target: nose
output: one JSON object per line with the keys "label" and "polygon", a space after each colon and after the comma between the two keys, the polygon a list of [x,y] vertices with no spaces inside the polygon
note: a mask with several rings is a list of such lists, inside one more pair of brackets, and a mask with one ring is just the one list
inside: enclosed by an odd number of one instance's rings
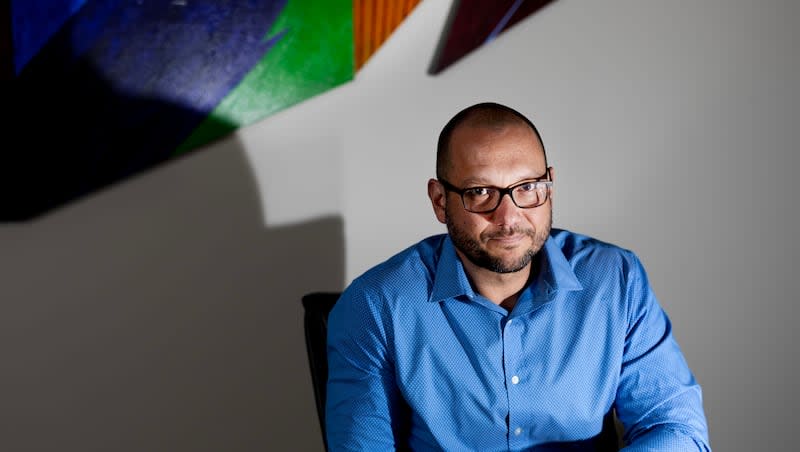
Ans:
{"label": "nose", "polygon": [[490,213],[490,221],[497,225],[510,225],[515,223],[518,213],[519,208],[514,203],[509,193],[505,193],[502,197],[498,206],[494,211]]}

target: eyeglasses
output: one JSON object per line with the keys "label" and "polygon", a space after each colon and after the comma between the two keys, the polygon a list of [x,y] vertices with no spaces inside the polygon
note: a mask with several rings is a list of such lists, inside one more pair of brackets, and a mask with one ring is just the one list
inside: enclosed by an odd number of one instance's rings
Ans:
{"label": "eyeglasses", "polygon": [[553,181],[523,181],[506,188],[502,188],[490,186],[459,188],[440,178],[439,181],[447,191],[455,192],[460,195],[464,209],[473,213],[490,213],[498,208],[504,195],[508,194],[513,202],[517,207],[526,209],[538,207],[544,204],[548,199],[552,189]]}

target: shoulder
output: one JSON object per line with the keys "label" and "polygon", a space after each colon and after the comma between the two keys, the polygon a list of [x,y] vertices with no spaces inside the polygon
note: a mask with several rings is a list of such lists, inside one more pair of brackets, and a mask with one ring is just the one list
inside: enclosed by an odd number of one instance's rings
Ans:
{"label": "shoulder", "polygon": [[553,228],[551,232],[551,238],[556,246],[563,254],[565,258],[576,273],[597,272],[603,273],[617,272],[627,275],[633,270],[637,271],[642,268],[638,257],[633,251],[605,241],[585,235],[566,230]]}
{"label": "shoulder", "polygon": [[353,280],[345,289],[331,311],[329,317],[329,331],[337,331],[341,334],[354,334],[359,337],[365,334],[369,336],[390,338],[394,327],[398,306],[410,309],[412,305],[418,308],[426,304],[419,301],[428,301],[434,275],[445,235],[437,235],[425,239],[407,248],[368,270]]}
{"label": "shoulder", "polygon": [[371,268],[353,280],[345,290],[342,298],[376,298],[386,300],[391,300],[400,297],[417,296],[427,296],[432,285],[441,252],[441,248],[446,236],[441,234],[429,237],[403,250],[384,261]]}
{"label": "shoulder", "polygon": [[553,245],[562,251],[568,265],[584,289],[581,293],[590,299],[601,301],[598,305],[602,305],[619,310],[620,317],[630,320],[633,313],[645,310],[656,302],[651,290],[647,274],[638,256],[631,250],[595,238],[565,230],[552,230],[551,235]]}
{"label": "shoulder", "polygon": [[358,277],[353,281],[370,286],[378,286],[401,281],[413,277],[418,277],[433,273],[440,253],[440,249],[445,237],[444,234],[429,237],[403,250],[371,268]]}

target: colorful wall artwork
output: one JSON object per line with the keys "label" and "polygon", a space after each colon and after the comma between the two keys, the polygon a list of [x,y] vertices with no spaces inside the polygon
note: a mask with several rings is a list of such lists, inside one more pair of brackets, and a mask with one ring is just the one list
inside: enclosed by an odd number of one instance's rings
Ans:
{"label": "colorful wall artwork", "polygon": [[4,83],[13,78],[13,60],[12,37],[11,17],[10,2],[3,2],[0,6],[0,82]]}
{"label": "colorful wall artwork", "polygon": [[2,152],[0,220],[24,220],[201,146],[228,133],[354,78],[353,9],[352,0],[175,0],[154,2],[141,0],[12,0],[6,12],[11,26],[11,56],[7,50],[2,55],[7,69],[3,79],[3,102],[12,119],[4,121],[4,142],[19,144]]}
{"label": "colorful wall artwork", "polygon": [[[421,0],[11,0],[0,6],[0,94],[7,113],[3,126],[4,149],[0,156],[0,221],[24,221],[173,158],[187,154],[231,132],[353,79],[356,74]],[[455,0],[429,73],[436,74],[553,0]]]}
{"label": "colorful wall artwork", "polygon": [[86,0],[67,0],[61,1],[35,0],[23,1],[13,0],[8,3],[10,13],[12,6],[14,15],[13,25],[10,29],[15,51],[12,59],[14,71],[16,75],[44,45],[50,37],[56,33],[61,26],[86,3]]}
{"label": "colorful wall artwork", "polygon": [[429,70],[429,74],[437,74],[479,47],[492,41],[499,35],[526,17],[532,14],[554,0],[496,0],[491,2],[478,0],[454,0],[447,23]]}
{"label": "colorful wall artwork", "polygon": [[421,0],[353,0],[354,12],[353,20],[355,45],[355,63],[356,71],[360,70],[366,62],[389,37]]}

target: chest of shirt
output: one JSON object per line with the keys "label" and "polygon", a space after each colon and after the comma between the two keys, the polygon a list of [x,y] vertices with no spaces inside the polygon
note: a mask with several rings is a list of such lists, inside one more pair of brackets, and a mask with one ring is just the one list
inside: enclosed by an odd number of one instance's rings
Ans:
{"label": "chest of shirt", "polygon": [[467,436],[475,436],[471,441],[502,442],[515,437],[543,442],[550,440],[581,439],[596,433],[615,396],[624,345],[625,315],[610,295],[577,293],[563,293],[535,308],[520,306],[510,316],[483,303],[459,298],[424,304],[408,310],[398,309],[393,320],[395,373],[400,390],[425,430],[456,430]]}

